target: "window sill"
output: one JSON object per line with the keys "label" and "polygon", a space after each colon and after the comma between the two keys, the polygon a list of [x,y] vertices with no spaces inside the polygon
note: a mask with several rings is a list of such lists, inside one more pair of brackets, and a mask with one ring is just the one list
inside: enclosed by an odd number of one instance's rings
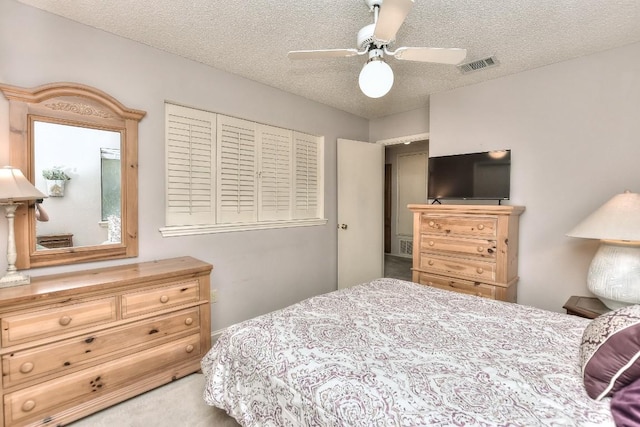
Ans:
{"label": "window sill", "polygon": [[320,218],[314,219],[295,220],[277,221],[268,221],[256,223],[232,224],[200,225],[176,226],[168,226],[160,228],[159,230],[163,237],[169,237],[206,234],[257,230],[281,228],[301,227],[326,225],[329,220]]}

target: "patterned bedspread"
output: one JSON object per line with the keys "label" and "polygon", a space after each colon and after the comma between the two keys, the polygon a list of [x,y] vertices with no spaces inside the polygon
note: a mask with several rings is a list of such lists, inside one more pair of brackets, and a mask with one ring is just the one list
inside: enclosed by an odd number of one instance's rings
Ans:
{"label": "patterned bedspread", "polygon": [[229,327],[201,362],[206,377],[205,402],[223,409],[245,426],[613,426],[608,399],[596,403],[586,395],[580,375],[578,352],[582,332],[589,320],[515,304],[505,303],[431,288],[393,279],[380,279],[370,283],[308,299],[287,308]]}

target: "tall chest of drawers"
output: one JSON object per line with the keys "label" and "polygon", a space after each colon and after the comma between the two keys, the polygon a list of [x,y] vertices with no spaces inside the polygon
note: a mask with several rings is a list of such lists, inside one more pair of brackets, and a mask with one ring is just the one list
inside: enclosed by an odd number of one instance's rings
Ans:
{"label": "tall chest of drawers", "polygon": [[435,287],[504,301],[515,302],[517,295],[518,267],[518,240],[519,218],[525,207],[520,206],[482,205],[408,205],[414,216],[413,259],[412,279],[414,282]]}
{"label": "tall chest of drawers", "polygon": [[63,425],[131,397],[199,370],[201,359],[210,348],[210,309],[209,302],[211,265],[190,257],[178,258],[33,278],[30,285],[0,289],[0,301],[2,380],[0,385],[3,401],[1,412],[2,426],[54,426]]}

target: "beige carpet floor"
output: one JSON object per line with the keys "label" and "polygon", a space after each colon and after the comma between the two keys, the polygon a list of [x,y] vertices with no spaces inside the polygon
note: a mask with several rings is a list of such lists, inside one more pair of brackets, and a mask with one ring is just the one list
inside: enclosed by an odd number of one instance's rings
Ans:
{"label": "beige carpet floor", "polygon": [[240,425],[224,411],[207,405],[202,398],[204,387],[204,374],[191,374],[181,379],[160,387],[89,416],[69,425],[75,427],[184,427],[237,427]]}

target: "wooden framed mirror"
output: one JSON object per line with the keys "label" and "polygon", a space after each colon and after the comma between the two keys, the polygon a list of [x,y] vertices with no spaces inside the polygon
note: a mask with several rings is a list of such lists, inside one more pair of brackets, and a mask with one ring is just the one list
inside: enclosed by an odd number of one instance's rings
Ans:
{"label": "wooden framed mirror", "polygon": [[131,257],[138,256],[138,178],[137,174],[138,124],[146,113],[126,107],[104,92],[89,86],[73,83],[53,83],[33,88],[24,88],[1,84],[0,89],[9,101],[10,147],[10,164],[21,169],[24,175],[42,192],[50,196],[38,207],[34,204],[18,209],[15,220],[15,233],[17,252],[16,266],[21,269]]}

